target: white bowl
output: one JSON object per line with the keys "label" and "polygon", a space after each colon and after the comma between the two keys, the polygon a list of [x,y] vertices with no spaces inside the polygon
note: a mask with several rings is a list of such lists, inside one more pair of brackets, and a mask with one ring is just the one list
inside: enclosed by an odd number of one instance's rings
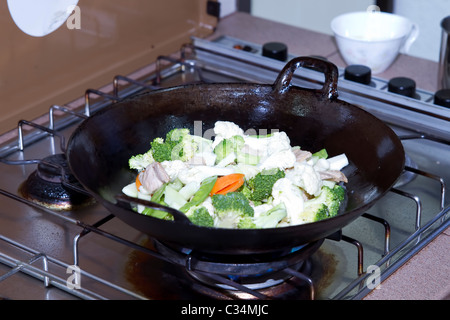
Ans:
{"label": "white bowl", "polygon": [[398,15],[382,12],[367,12],[356,12],[348,13],[335,17],[331,22],[331,28],[334,34],[340,53],[344,60],[348,65],[359,64],[369,66],[374,74],[384,72],[393,62],[399,53],[407,53],[411,45],[417,38],[419,31],[418,26],[406,18]]}

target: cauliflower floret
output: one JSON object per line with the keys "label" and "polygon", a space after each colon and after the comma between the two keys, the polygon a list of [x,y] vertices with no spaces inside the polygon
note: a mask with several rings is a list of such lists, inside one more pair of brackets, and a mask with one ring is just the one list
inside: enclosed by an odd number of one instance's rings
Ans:
{"label": "cauliflower floret", "polygon": [[259,156],[262,162],[266,158],[273,154],[286,150],[291,150],[290,140],[285,132],[273,132],[270,136],[261,138],[256,137],[252,136],[244,136],[245,143],[244,147],[248,153]]}
{"label": "cauliflower floret", "polygon": [[318,171],[325,171],[329,169],[330,169],[330,164],[328,160],[327,159],[323,159],[321,158],[320,160],[319,158],[315,164],[313,164],[314,168]]}
{"label": "cauliflower floret", "polygon": [[196,135],[192,135],[191,137],[193,141],[197,144],[198,148],[196,152],[193,156],[188,162],[189,164],[198,165],[202,165],[213,166],[215,163],[217,155],[214,152],[212,146],[212,141]]}
{"label": "cauliflower floret", "polygon": [[260,216],[262,214],[268,211],[273,208],[273,205],[271,204],[265,203],[253,207],[254,209],[254,218],[256,218]]}
{"label": "cauliflower floret", "polygon": [[170,178],[171,183],[172,182],[177,178],[181,171],[184,171],[188,169],[188,165],[184,162],[180,160],[174,160],[170,161],[164,161],[160,163]]}
{"label": "cauliflower floret", "polygon": [[202,165],[213,166],[215,163],[216,159],[216,155],[213,153],[204,152],[202,153],[197,153],[188,161],[186,162],[190,165]]}
{"label": "cauliflower floret", "polygon": [[291,149],[285,149],[270,155],[264,160],[258,166],[260,170],[277,168],[282,170],[293,167],[296,161],[296,157],[294,153],[293,153]]}
{"label": "cauliflower floret", "polygon": [[273,132],[271,136],[266,139],[269,139],[268,147],[267,145],[269,155],[282,150],[289,150],[291,149],[290,140],[286,133],[284,132]]}
{"label": "cauliflower floret", "polygon": [[313,166],[305,162],[295,162],[293,169],[286,170],[286,178],[290,180],[295,185],[303,189],[307,193],[311,195],[319,195],[320,191],[323,184],[319,172],[316,171]]}
{"label": "cauliflower floret", "polygon": [[244,131],[239,126],[232,122],[228,121],[217,121],[215,124],[214,128],[215,138],[212,145],[213,150],[223,139],[227,139],[232,137],[236,135],[243,136],[244,136]]}
{"label": "cauliflower floret", "polygon": [[303,223],[300,218],[299,213],[303,211],[304,204],[304,200],[303,195],[300,189],[292,183],[292,181],[286,178],[282,178],[277,180],[272,189],[273,203],[274,207],[280,203],[284,203],[287,213],[287,217],[290,222],[290,224],[294,225]]}
{"label": "cauliflower floret", "polygon": [[183,184],[187,184],[191,182],[197,182],[199,183],[205,179],[212,176],[222,176],[234,173],[234,169],[230,167],[221,168],[219,167],[212,167],[201,165],[197,165],[186,169],[179,172],[178,177]]}

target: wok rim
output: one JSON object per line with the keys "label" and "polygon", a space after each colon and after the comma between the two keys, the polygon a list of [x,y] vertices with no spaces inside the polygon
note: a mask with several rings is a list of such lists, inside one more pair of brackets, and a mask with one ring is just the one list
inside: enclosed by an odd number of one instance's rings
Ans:
{"label": "wok rim", "polygon": [[[389,126],[385,125],[388,131],[390,130],[397,138],[397,146],[401,147],[402,159],[401,169],[396,178],[392,180],[390,187],[385,190],[369,202],[361,206],[349,211],[345,210],[336,216],[319,221],[282,227],[283,228],[297,228],[301,226],[326,224],[326,221],[340,219],[340,217],[345,216],[369,209],[372,206],[387,193],[391,190],[400,177],[404,169],[405,163],[405,152],[402,144],[400,140],[393,130]],[[200,87],[226,87],[241,86],[243,83],[228,82],[230,83],[225,83],[189,84],[157,89],[150,92],[143,93],[120,101],[113,105],[118,105],[129,101],[133,101],[141,96],[167,93],[176,90],[187,90]],[[90,120],[99,115],[109,110],[106,108],[100,110],[88,118],[83,120],[70,137],[68,141],[68,146],[70,145],[77,132],[82,130],[83,126],[87,126]],[[279,227],[271,228],[249,229],[234,229],[210,227],[203,227],[192,224],[190,225],[196,228],[216,230],[218,229],[225,230],[235,230],[239,232],[243,232],[251,230],[276,230],[281,228]],[[118,202],[112,202],[98,194],[86,186],[80,181],[83,187],[95,198],[101,203],[105,201],[116,206]],[[363,109],[361,109],[356,105],[354,105],[342,100],[336,99],[336,102],[345,104],[353,108],[357,108],[361,111],[366,113],[380,121],[381,120]],[[247,83],[244,85],[248,86],[273,88],[273,85],[253,83]],[[67,159],[71,159],[69,155],[71,148],[67,147],[66,153]],[[150,216],[146,216],[147,218],[151,219],[162,220]],[[180,223],[175,221],[167,220],[168,223]],[[72,171],[72,172],[79,182],[76,172]],[[134,211],[130,210],[133,214],[142,215]],[[73,169],[69,160],[69,166],[71,170]],[[304,91],[309,89],[300,88]]]}
{"label": "wok rim", "polygon": [[[357,114],[361,112],[364,116],[374,120],[379,127],[385,137],[389,137],[393,150],[395,146],[395,175],[383,185],[384,190],[377,192],[375,197],[355,208],[346,211],[347,205],[341,213],[334,217],[315,222],[274,228],[254,229],[235,229],[208,227],[202,227],[192,224],[187,225],[194,230],[214,232],[227,236],[249,234],[256,235],[260,238],[265,235],[277,233],[281,229],[285,230],[283,234],[297,234],[309,229],[319,229],[326,225],[330,225],[326,232],[319,232],[323,235],[318,238],[310,238],[309,241],[295,242],[298,245],[318,240],[334,233],[349,224],[372,206],[390,191],[401,176],[405,165],[405,153],[403,145],[395,132],[385,123],[374,115],[356,105],[337,99],[336,89],[333,85],[336,79],[328,81],[331,85],[325,86],[320,90],[302,88],[291,85],[289,80],[287,86],[284,86],[282,91],[277,90],[277,83],[280,79],[284,81],[292,76],[292,65],[289,74],[281,73],[274,85],[251,83],[202,83],[182,85],[154,90],[119,101],[108,108],[101,109],[90,117],[82,121],[69,138],[66,154],[70,168],[75,177],[90,194],[114,215],[120,219],[125,220],[113,210],[109,209],[110,206],[130,218],[132,214],[142,216],[138,219],[146,219],[149,223],[153,222],[158,226],[177,226],[181,224],[176,221],[168,221],[140,214],[130,209],[126,209],[120,206],[117,201],[112,202],[95,192],[84,183],[80,179],[70,160],[71,146],[74,139],[91,121],[112,109],[119,108],[128,102],[135,102],[142,96],[162,94],[168,94],[172,91],[181,90],[187,91],[204,87],[214,89],[220,88],[227,92],[233,92],[239,89],[247,93],[257,90],[270,92],[271,98],[277,98],[285,95],[300,94],[307,91],[316,102],[329,101],[350,109]],[[260,252],[262,249],[255,249],[253,243],[253,247],[247,248],[233,249],[233,252],[241,252],[245,253]],[[132,224],[133,228],[137,229],[162,242],[171,243],[159,237],[141,230]],[[200,251],[209,251],[216,252],[216,248],[210,249],[210,243],[207,248],[203,247]],[[168,116],[168,112],[162,112],[160,116]],[[214,121],[221,120],[216,117]],[[180,241],[174,244],[180,245]],[[252,112],[255,107],[251,107]]]}

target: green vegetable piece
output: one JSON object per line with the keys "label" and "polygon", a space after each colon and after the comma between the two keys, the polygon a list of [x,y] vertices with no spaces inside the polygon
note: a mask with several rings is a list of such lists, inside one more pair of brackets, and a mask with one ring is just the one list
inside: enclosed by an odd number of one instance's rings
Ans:
{"label": "green vegetable piece", "polygon": [[314,222],[322,220],[327,218],[330,217],[330,213],[328,207],[328,206],[323,203],[314,203],[306,206],[301,214],[301,217],[303,221],[308,222]]}
{"label": "green vegetable piece", "polygon": [[216,194],[212,196],[212,203],[215,210],[215,213],[218,219],[217,227],[224,228],[236,228],[242,218],[246,216],[253,217],[254,213],[254,209],[250,204],[248,199],[240,192],[230,192],[224,195],[220,194]]}
{"label": "green vegetable piece", "polygon": [[213,218],[205,207],[201,206],[202,207],[195,208],[191,213],[187,214],[187,216],[192,223],[199,226],[206,227],[213,227],[214,225],[214,220]]}
{"label": "green vegetable piece", "polygon": [[172,160],[172,150],[176,144],[176,142],[167,142],[169,141],[164,142],[161,138],[156,138],[150,143],[153,156],[153,158],[158,162],[168,161]]}
{"label": "green vegetable piece", "polygon": [[186,161],[192,158],[197,150],[199,149],[199,145],[194,137],[195,136],[190,135],[189,129],[185,128],[176,128],[167,133],[166,138],[166,142],[172,145],[171,160],[177,160]]}
{"label": "green vegetable piece", "polygon": [[280,203],[271,209],[257,217],[258,218],[254,219],[254,224],[255,224],[257,228],[275,228],[281,220],[285,218],[287,215],[286,207],[285,207],[284,203]]}
{"label": "green vegetable piece", "polygon": [[336,216],[339,212],[341,205],[345,198],[345,189],[339,185],[335,185],[332,189],[328,186],[323,186],[321,192],[318,197],[312,199],[305,202],[304,210],[300,214],[303,220],[307,222],[314,222],[322,220],[328,218]]}
{"label": "green vegetable piece", "polygon": [[140,170],[144,169],[149,165],[155,161],[153,157],[152,152],[149,151],[143,154],[140,154],[130,157],[129,161],[129,165],[130,169],[135,169]]}
{"label": "green vegetable piece", "polygon": [[[150,216],[157,218],[162,219],[168,218],[168,216],[172,216],[167,212],[155,209],[148,207],[147,207],[143,210],[142,214]],[[160,188],[155,191],[151,198],[151,201],[160,204],[165,205],[163,198],[165,190],[167,184],[163,184]]]}
{"label": "green vegetable piece", "polygon": [[256,229],[257,227],[255,223],[253,221],[252,217],[248,216],[245,216],[241,218],[238,223],[237,226],[238,229]]}
{"label": "green vegetable piece", "polygon": [[185,128],[177,128],[170,130],[166,135],[166,141],[177,142],[177,143],[182,141],[182,139],[188,135],[190,134],[190,133],[189,129]]}
{"label": "green vegetable piece", "polygon": [[213,176],[207,178],[203,180],[198,191],[193,195],[192,199],[180,208],[179,211],[186,213],[191,207],[200,205],[200,204],[204,202],[209,195],[217,179],[217,176]]}
{"label": "green vegetable piece", "polygon": [[169,184],[171,187],[177,191],[179,191],[183,188],[183,184],[178,177],[174,181]]}
{"label": "green vegetable piece", "polygon": [[236,161],[239,163],[241,163],[249,165],[256,165],[259,163],[260,159],[260,157],[259,156],[248,153],[246,153],[238,151],[237,154]]}
{"label": "green vegetable piece", "polygon": [[235,153],[241,149],[244,145],[244,140],[242,136],[236,135],[230,138],[221,140],[218,145],[214,148],[214,153],[215,153],[217,157],[216,159],[216,163],[218,163],[225,158],[234,151]]}
{"label": "green vegetable piece", "polygon": [[269,138],[275,135],[272,133],[268,133],[270,134],[253,135],[249,135],[250,137],[260,139]]}
{"label": "green vegetable piece", "polygon": [[327,205],[330,212],[330,217],[336,216],[339,212],[342,203],[344,202],[345,198],[345,190],[342,186],[338,185],[336,185],[331,189],[332,197],[331,195],[331,200],[328,201]]}
{"label": "green vegetable piece", "polygon": [[[262,201],[266,199],[271,195],[273,186],[277,180],[285,177],[284,171],[279,169],[270,169],[268,170],[264,170],[259,173],[253,178],[248,181],[248,187],[250,191],[249,199],[253,201]],[[249,193],[247,190],[247,194]]]}
{"label": "green vegetable piece", "polygon": [[177,209],[181,208],[181,207],[187,203],[186,199],[176,190],[169,185],[167,185],[165,189],[164,196],[164,200],[170,208],[171,207]]}
{"label": "green vegetable piece", "polygon": [[327,149],[322,149],[312,154],[312,156],[319,158],[326,159],[328,158],[328,154],[326,150]]}
{"label": "green vegetable piece", "polygon": [[248,216],[252,217],[254,214],[254,209],[250,205],[249,201],[242,193],[238,192],[230,192],[224,195],[220,194],[214,194],[212,197],[212,203],[215,209],[216,209],[216,213],[220,216],[223,212],[235,212],[243,216]]}
{"label": "green vegetable piece", "polygon": [[198,149],[198,144],[194,138],[189,134],[189,129],[183,128],[175,128],[168,132],[166,135],[165,141],[162,137],[155,138],[150,144],[152,154],[155,161],[160,162],[174,160],[179,160],[186,161],[192,158],[195,153]]}

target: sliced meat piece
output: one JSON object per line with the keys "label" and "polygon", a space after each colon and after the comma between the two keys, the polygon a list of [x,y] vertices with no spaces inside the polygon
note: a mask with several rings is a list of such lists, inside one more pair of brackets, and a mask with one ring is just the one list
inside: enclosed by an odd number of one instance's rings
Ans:
{"label": "sliced meat piece", "polygon": [[304,161],[312,156],[312,153],[308,151],[306,151],[299,149],[295,149],[293,152],[296,158],[297,163],[298,162],[300,162]]}
{"label": "sliced meat piece", "polygon": [[336,170],[328,170],[326,171],[321,171],[319,172],[321,180],[329,180],[337,182],[343,182],[347,183],[349,181],[348,180],[344,173],[340,171]]}
{"label": "sliced meat piece", "polygon": [[139,179],[146,190],[151,194],[152,194],[165,183],[171,181],[169,176],[163,167],[159,162],[154,162],[145,168],[146,169],[139,174]]}

